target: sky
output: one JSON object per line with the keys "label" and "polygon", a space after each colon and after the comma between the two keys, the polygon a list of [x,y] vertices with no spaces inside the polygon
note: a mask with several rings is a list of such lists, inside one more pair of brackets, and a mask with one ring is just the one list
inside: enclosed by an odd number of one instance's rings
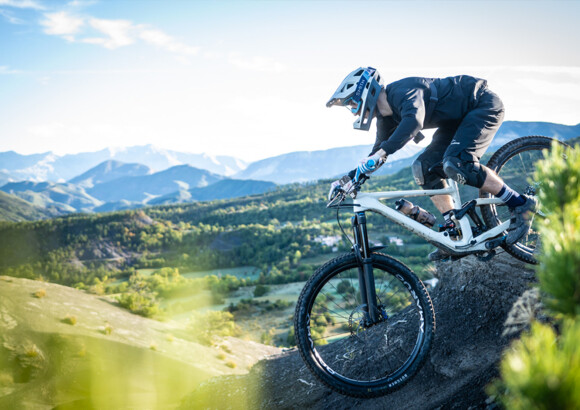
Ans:
{"label": "sky", "polygon": [[117,147],[152,144],[160,148],[212,155],[230,155],[249,162],[293,151],[307,151],[373,143],[374,129],[367,132],[352,129],[353,116],[341,108],[326,109],[325,104],[344,77],[358,66],[375,66],[387,83],[409,76],[441,77],[464,74],[486,78],[491,89],[500,95],[506,107],[505,120],[554,122],[570,125],[580,124],[580,1],[274,1],[194,1],[0,0],[0,152],[11,150],[24,154],[52,151],[59,155]]}

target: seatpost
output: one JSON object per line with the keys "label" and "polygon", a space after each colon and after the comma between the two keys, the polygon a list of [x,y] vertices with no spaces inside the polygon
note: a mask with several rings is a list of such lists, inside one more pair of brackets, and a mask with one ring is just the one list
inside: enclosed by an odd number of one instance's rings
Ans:
{"label": "seatpost", "polygon": [[364,212],[358,212],[352,218],[352,222],[356,248],[355,253],[360,256],[360,262],[358,270],[359,284],[362,302],[366,304],[367,310],[368,325],[375,324],[378,320],[377,313],[375,284],[372,266],[372,259],[369,247],[367,230],[366,225],[366,216]]}

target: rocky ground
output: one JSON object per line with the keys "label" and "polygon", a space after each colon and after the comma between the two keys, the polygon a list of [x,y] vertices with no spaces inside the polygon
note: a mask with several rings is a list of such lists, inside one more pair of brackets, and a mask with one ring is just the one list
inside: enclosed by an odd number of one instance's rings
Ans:
{"label": "rocky ground", "polygon": [[[390,395],[375,399],[357,399],[343,396],[328,389],[314,378],[303,363],[298,352],[294,349],[261,361],[246,375],[217,377],[203,383],[182,401],[181,409],[205,408],[228,409],[288,408],[335,409],[382,409],[386,408],[417,409],[457,409],[494,407],[493,398],[486,397],[485,388],[497,374],[497,368],[502,352],[525,325],[527,317],[534,314],[534,303],[522,303],[522,296],[534,295],[530,288],[535,279],[533,267],[522,263],[502,252],[489,262],[482,262],[473,257],[468,257],[455,262],[440,262],[437,267],[438,285],[431,293],[436,314],[436,334],[430,357],[421,371],[402,389]],[[508,319],[508,315],[514,306],[519,306],[519,317]]]}

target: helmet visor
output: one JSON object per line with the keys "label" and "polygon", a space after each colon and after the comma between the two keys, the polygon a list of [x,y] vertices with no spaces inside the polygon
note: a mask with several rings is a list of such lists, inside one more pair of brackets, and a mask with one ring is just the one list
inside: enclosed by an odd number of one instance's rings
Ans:
{"label": "helmet visor", "polygon": [[358,115],[360,111],[362,105],[362,101],[360,99],[357,103],[353,97],[346,99],[343,105],[354,115]]}

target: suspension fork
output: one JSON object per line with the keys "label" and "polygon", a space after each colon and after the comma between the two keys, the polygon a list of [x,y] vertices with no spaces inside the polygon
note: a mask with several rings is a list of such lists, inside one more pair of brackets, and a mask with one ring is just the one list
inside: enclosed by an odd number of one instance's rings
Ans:
{"label": "suspension fork", "polygon": [[366,216],[364,212],[358,212],[352,217],[351,221],[355,240],[354,251],[359,263],[358,272],[359,287],[361,295],[362,303],[366,305],[365,311],[366,315],[366,325],[373,325],[379,321],[375,285],[372,264],[372,257],[368,241],[368,237],[366,223]]}

